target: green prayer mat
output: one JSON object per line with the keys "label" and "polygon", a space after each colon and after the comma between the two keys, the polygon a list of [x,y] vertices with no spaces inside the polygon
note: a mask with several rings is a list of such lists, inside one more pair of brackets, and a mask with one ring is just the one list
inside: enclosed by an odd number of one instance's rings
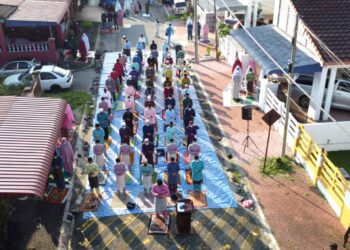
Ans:
{"label": "green prayer mat", "polygon": [[[154,185],[157,181],[157,179],[158,175],[157,172],[153,171],[151,175],[152,177],[152,182]],[[140,174],[140,185],[143,185],[143,181],[142,174]]]}
{"label": "green prayer mat", "polygon": [[126,171],[125,174],[125,184],[128,185],[132,184],[132,172],[128,171]]}
{"label": "green prayer mat", "polygon": [[117,101],[114,103],[114,107],[113,107],[115,111],[125,111],[126,109],[125,110],[125,105],[123,101]]}

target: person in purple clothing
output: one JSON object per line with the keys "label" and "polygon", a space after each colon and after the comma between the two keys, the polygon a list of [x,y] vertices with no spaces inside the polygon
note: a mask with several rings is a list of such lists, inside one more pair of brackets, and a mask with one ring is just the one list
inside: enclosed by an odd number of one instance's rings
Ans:
{"label": "person in purple clothing", "polygon": [[134,68],[136,67],[132,67],[132,69],[129,74],[131,76],[131,80],[135,89],[138,89],[138,84],[139,72]]}
{"label": "person in purple clothing", "polygon": [[187,137],[187,146],[189,146],[193,141],[197,134],[197,129],[199,129],[199,127],[198,126],[193,124],[193,121],[190,121],[188,126],[186,128],[185,133]]}

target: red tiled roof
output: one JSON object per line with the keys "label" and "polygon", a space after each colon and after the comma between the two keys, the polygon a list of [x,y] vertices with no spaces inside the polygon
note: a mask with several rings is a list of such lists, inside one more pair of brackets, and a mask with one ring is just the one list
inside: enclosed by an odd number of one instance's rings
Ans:
{"label": "red tiled roof", "polygon": [[[345,63],[350,64],[350,0],[290,0],[299,14],[305,26],[309,29],[341,60]],[[328,54],[326,49],[322,47],[320,43],[312,35],[311,38],[315,45],[324,64],[331,65],[339,64]]]}
{"label": "red tiled roof", "polygon": [[10,195],[17,196],[30,195],[42,197],[44,193],[54,151],[58,139],[60,135],[60,131],[64,118],[66,102],[60,99],[40,98],[18,97],[0,97],[0,196],[6,196]]}

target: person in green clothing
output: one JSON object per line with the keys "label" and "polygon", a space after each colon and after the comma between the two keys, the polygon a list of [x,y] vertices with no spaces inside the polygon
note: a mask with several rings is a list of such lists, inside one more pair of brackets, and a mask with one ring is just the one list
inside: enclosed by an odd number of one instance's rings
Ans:
{"label": "person in green clothing", "polygon": [[89,157],[88,160],[88,162],[85,166],[84,171],[83,169],[83,174],[87,174],[90,187],[91,190],[94,195],[99,197],[100,199],[102,196],[99,190],[99,181],[98,177],[99,173],[99,166],[95,163],[91,157]]}
{"label": "person in green clothing", "polygon": [[142,174],[143,184],[144,192],[145,194],[149,194],[153,184],[152,181],[153,166],[150,163],[149,165],[147,160],[145,160],[142,163],[141,167],[140,165],[141,176]]}
{"label": "person in green clothing", "polygon": [[105,140],[105,133],[104,129],[101,128],[99,123],[96,123],[95,126],[95,128],[92,133],[94,141],[99,140],[104,146]]}
{"label": "person in green clothing", "polygon": [[200,160],[198,154],[191,163],[191,171],[193,183],[193,188],[195,192],[201,192],[201,186],[203,182],[203,177],[204,161]]}
{"label": "person in green clothing", "polygon": [[252,68],[249,67],[245,76],[245,80],[247,81],[247,95],[250,96],[253,94],[253,89],[254,83],[256,79],[255,75],[252,69]]}
{"label": "person in green clothing", "polygon": [[183,112],[189,105],[193,106],[193,102],[189,95],[189,93],[187,93],[186,92],[185,97],[183,100]]}
{"label": "person in green clothing", "polygon": [[189,79],[187,74],[185,72],[184,77],[181,81],[181,85],[183,90],[186,86],[186,85],[190,85],[191,82],[190,79]]}
{"label": "person in green clothing", "polygon": [[175,127],[173,122],[171,121],[169,124],[169,126],[167,126],[165,134],[166,140],[166,144],[169,144],[171,140],[171,138],[174,142],[175,140],[176,127]]}

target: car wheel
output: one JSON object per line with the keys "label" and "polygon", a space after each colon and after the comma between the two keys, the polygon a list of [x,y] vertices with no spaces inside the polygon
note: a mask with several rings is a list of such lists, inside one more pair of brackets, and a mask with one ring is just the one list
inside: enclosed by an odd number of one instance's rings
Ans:
{"label": "car wheel", "polygon": [[299,105],[304,108],[307,108],[309,106],[310,100],[307,96],[304,95],[300,97],[299,100]]}
{"label": "car wheel", "polygon": [[50,89],[52,92],[60,92],[62,90],[61,86],[57,85],[52,85]]}

